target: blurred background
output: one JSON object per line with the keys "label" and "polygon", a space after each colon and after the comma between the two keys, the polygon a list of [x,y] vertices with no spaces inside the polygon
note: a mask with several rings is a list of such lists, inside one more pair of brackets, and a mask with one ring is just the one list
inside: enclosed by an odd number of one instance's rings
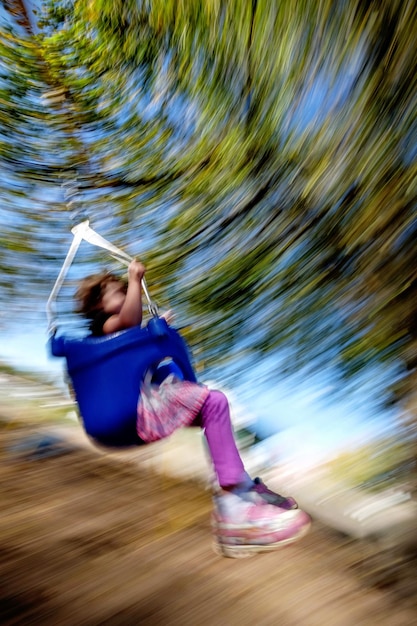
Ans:
{"label": "blurred background", "polygon": [[[87,218],[97,232],[146,264],[148,288],[162,310],[174,309],[175,321],[191,348],[200,378],[226,390],[231,400],[236,431],[248,467],[279,488],[292,492],[312,515],[325,524],[355,538],[388,536],[401,543],[415,527],[417,383],[416,55],[417,11],[414,1],[337,2],[327,0],[298,3],[253,1],[93,0],[4,0],[0,8],[0,155],[2,178],[0,185],[0,349],[3,420],[78,429],[75,408],[66,390],[64,364],[48,356],[45,305],[72,241],[71,228]],[[87,331],[74,312],[73,297],[79,277],[103,268],[122,273],[126,270],[103,251],[83,243],[60,291],[57,306],[59,331],[77,336]],[[210,471],[196,433],[179,433],[164,448],[164,473],[206,481]],[[183,459],[196,453],[192,468]],[[38,438],[28,442],[37,449]]]}

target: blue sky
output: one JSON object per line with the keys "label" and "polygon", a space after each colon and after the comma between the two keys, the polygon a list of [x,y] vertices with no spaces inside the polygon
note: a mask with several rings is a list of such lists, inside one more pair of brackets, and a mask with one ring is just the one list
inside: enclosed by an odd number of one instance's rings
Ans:
{"label": "blue sky", "polygon": [[0,358],[10,364],[26,371],[38,371],[59,376],[62,371],[62,361],[48,356],[47,345],[48,336],[45,323],[45,327],[39,332],[34,332],[33,328],[23,331],[8,332],[3,334],[0,351]]}

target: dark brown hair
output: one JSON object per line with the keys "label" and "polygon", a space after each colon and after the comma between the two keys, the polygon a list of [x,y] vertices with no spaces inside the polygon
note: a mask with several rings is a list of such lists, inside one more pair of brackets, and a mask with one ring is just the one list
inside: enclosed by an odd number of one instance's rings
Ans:
{"label": "dark brown hair", "polygon": [[115,282],[123,284],[127,288],[124,281],[119,277],[114,274],[107,272],[100,272],[102,273],[92,275],[85,278],[81,281],[75,295],[75,298],[77,302],[76,312],[82,314],[86,317],[92,319],[101,309],[102,294],[107,284]]}

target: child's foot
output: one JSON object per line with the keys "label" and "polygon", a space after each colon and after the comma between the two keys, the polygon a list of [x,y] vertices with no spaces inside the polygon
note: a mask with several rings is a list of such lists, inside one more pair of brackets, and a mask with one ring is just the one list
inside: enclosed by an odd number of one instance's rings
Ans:
{"label": "child's foot", "polygon": [[256,553],[274,550],[282,546],[296,541],[308,532],[311,522],[310,517],[301,509],[287,510],[269,504],[263,500],[261,495],[257,495],[257,502],[245,500],[238,495],[228,492],[224,492],[214,498],[214,510],[212,518],[212,525],[216,551],[224,556],[236,558],[250,556]]}
{"label": "child's foot", "polygon": [[291,497],[285,497],[270,490],[262,481],[258,476],[254,480],[254,486],[250,489],[260,495],[263,500],[268,503],[278,507],[282,509],[289,510],[297,509],[298,505],[295,499]]}

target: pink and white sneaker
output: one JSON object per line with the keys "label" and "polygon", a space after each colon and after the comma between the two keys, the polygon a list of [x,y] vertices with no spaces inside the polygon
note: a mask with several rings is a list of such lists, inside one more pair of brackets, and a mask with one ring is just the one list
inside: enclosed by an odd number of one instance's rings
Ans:
{"label": "pink and white sneaker", "polygon": [[233,493],[227,492],[214,496],[214,510],[212,516],[212,525],[214,541],[214,548],[217,553],[227,557],[238,558],[246,557],[261,552],[271,551],[301,539],[309,530],[311,523],[310,517],[303,511],[299,509],[286,510],[266,502],[258,495],[258,501],[248,501]]}

